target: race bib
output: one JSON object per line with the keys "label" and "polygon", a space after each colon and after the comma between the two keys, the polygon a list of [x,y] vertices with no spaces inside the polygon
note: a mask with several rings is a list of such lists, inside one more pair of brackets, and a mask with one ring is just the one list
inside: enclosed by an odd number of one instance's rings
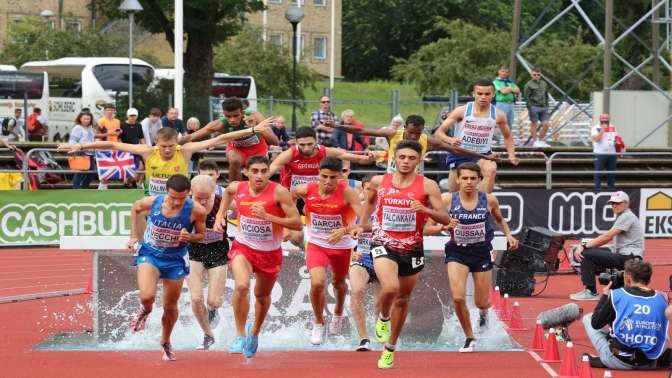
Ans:
{"label": "race bib", "polygon": [[319,180],[319,176],[312,175],[308,176],[296,175],[292,175],[291,182],[291,188],[293,188],[299,185],[304,184],[311,182],[315,182]]}
{"label": "race bib", "polygon": [[234,147],[241,148],[246,148],[254,146],[260,143],[260,140],[257,134],[253,134],[250,136],[239,139],[234,140],[230,142]]}
{"label": "race bib", "polygon": [[371,254],[373,258],[376,258],[387,255],[387,253],[386,249],[382,246],[378,246],[371,249]]}
{"label": "race bib", "polygon": [[415,231],[416,227],[416,219],[417,213],[409,208],[401,208],[389,206],[383,206],[382,217],[382,228],[384,231],[407,232]]}
{"label": "race bib", "polygon": [[218,232],[212,229],[208,228],[206,228],[206,230],[205,235],[203,239],[200,243],[204,244],[208,244],[222,241],[224,236],[223,237],[223,232]]}
{"label": "race bib", "polygon": [[456,244],[461,245],[471,245],[480,243],[485,242],[486,227],[485,222],[481,222],[473,224],[458,224],[455,228],[453,234],[454,240]]}
{"label": "race bib", "polygon": [[311,223],[310,224],[312,233],[316,234],[318,236],[327,237],[331,235],[334,230],[338,229],[343,227],[342,216],[340,215],[327,215],[311,213],[310,215],[311,219]]}
{"label": "race bib", "polygon": [[158,226],[152,223],[150,223],[147,230],[145,234],[145,239],[149,241],[153,245],[157,247],[162,248],[179,247],[180,245],[179,238],[181,230],[176,230],[168,228]]}
{"label": "race bib", "polygon": [[252,241],[265,242],[269,242],[273,241],[272,226],[272,222],[255,218],[251,218],[240,214],[239,225],[239,229],[242,236],[246,239]]}
{"label": "race bib", "polygon": [[357,251],[362,253],[363,254],[369,253],[370,249],[371,233],[362,233],[359,237],[357,247]]}
{"label": "race bib", "polygon": [[150,177],[149,180],[149,194],[152,195],[160,194],[164,194],[167,192],[166,187],[167,179],[165,179],[154,177]]}

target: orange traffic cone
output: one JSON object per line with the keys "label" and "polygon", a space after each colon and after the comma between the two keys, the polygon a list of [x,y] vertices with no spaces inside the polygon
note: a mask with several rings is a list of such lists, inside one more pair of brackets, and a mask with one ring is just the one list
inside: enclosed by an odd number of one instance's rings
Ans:
{"label": "orange traffic cone", "polygon": [[544,351],[544,335],[541,320],[537,319],[536,322],[534,334],[532,344],[531,350],[539,352]]}
{"label": "orange traffic cone", "polygon": [[88,280],[87,285],[85,289],[85,294],[92,294],[93,292],[93,273],[90,273]]}
{"label": "orange traffic cone", "polygon": [[578,368],[576,362],[573,343],[571,341],[566,343],[565,354],[561,364],[559,378],[578,378]]}
{"label": "orange traffic cone", "polygon": [[563,250],[563,252],[560,257],[560,262],[558,270],[560,272],[573,272],[574,270],[571,265],[568,254],[567,252]]}
{"label": "orange traffic cone", "polygon": [[515,301],[513,305],[513,308],[511,313],[511,317],[508,329],[512,331],[517,331],[528,330],[524,326],[521,313],[520,308],[519,302]]}
{"label": "orange traffic cone", "polygon": [[508,293],[503,295],[503,297],[501,301],[500,312],[500,319],[503,321],[509,321],[511,318],[511,313],[512,311],[511,306],[509,302],[509,297]]}
{"label": "orange traffic cone", "polygon": [[579,378],[592,378],[592,372],[589,361],[589,357],[585,354],[582,358],[581,366],[579,374]]}
{"label": "orange traffic cone", "polygon": [[490,299],[491,305],[495,310],[497,312],[499,311],[500,301],[500,293],[499,286],[495,286],[494,291],[493,289],[490,293]]}
{"label": "orange traffic cone", "polygon": [[544,355],[542,361],[545,362],[561,362],[559,354],[558,346],[556,338],[555,329],[551,327],[548,332],[544,350]]}

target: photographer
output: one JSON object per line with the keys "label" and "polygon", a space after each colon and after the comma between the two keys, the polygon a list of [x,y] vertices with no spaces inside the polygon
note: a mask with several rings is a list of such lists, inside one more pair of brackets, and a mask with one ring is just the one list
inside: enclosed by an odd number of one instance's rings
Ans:
{"label": "photographer", "polygon": [[[628,370],[645,370],[669,366],[669,350],[667,346],[667,334],[669,318],[672,317],[672,307],[668,309],[667,301],[664,295],[648,287],[652,274],[652,263],[637,260],[630,260],[625,263],[625,271],[622,282],[611,281],[605,288],[593,314],[584,315],[583,322],[587,335],[600,356],[589,358],[592,367]],[[621,284],[626,285],[618,289],[611,289],[612,285],[617,286]],[[609,332],[603,328],[609,324]]]}
{"label": "photographer", "polygon": [[[639,220],[629,209],[629,197],[625,192],[619,191],[612,194],[609,200],[609,204],[617,218],[613,226],[609,231],[578,247],[573,252],[575,260],[581,263],[581,279],[585,289],[570,295],[570,299],[580,301],[595,300],[599,299],[596,289],[596,283],[595,276],[597,268],[610,268],[623,269],[626,261],[635,258],[643,258],[644,237]],[[610,242],[613,238],[614,244],[612,248],[597,248]]]}

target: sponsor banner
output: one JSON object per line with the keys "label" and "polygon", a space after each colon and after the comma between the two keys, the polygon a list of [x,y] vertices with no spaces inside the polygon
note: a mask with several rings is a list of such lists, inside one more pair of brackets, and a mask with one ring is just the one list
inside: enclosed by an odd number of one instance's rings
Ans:
{"label": "sponsor banner", "polygon": [[641,189],[641,198],[639,206],[639,216],[643,231],[646,236],[668,237],[672,237],[672,189]]}
{"label": "sponsor banner", "polygon": [[132,203],[143,196],[142,190],[52,190],[24,192],[20,191],[6,191],[0,198],[0,245],[58,245],[61,236],[115,236],[130,235],[130,212]]}

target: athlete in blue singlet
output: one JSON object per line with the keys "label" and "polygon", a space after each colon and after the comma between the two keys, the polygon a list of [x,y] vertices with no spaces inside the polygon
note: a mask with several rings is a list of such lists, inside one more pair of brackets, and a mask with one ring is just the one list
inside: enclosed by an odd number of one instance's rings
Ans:
{"label": "athlete in blue singlet", "polygon": [[[189,199],[190,181],[184,175],[174,175],[169,178],[166,184],[168,194],[146,197],[135,202],[131,214],[131,235],[128,245],[133,250],[141,237],[141,240],[136,259],[137,269],[137,278],[140,294],[141,306],[132,321],[130,327],[133,332],[143,330],[147,318],[152,309],[156,294],[158,280],[163,279],[163,309],[161,345],[163,359],[169,361],[176,360],[170,342],[170,336],[178,315],[177,302],[179,298],[184,278],[190,271],[186,260],[188,243],[202,240],[205,233],[205,208]],[[142,237],[138,226],[146,215],[147,225]]]}
{"label": "athlete in blue singlet", "polygon": [[489,290],[492,279],[491,271],[492,267],[491,251],[494,232],[491,225],[492,220],[505,235],[510,249],[515,251],[519,242],[513,237],[507,224],[501,213],[498,201],[494,195],[477,191],[477,187],[483,177],[479,165],[475,163],[464,163],[457,168],[459,191],[443,195],[443,202],[450,214],[451,222],[447,227],[451,235],[450,241],[446,243],[445,250],[448,277],[456,313],[466,337],[465,345],[459,352],[472,352],[476,343],[465,298],[465,289],[468,275],[471,271],[474,282],[474,303],[480,310],[479,326],[483,327],[487,326],[487,314],[489,306]]}

